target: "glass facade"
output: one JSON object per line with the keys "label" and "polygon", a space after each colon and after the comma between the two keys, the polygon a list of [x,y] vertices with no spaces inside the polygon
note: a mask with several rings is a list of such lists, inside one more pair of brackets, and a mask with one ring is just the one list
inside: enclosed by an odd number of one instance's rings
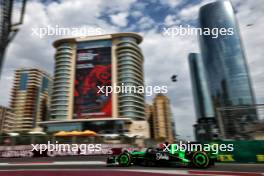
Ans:
{"label": "glass facade", "polygon": [[42,80],[42,84],[41,91],[42,93],[46,91],[48,91],[49,85],[49,79],[47,77],[43,77]]}
{"label": "glass facade", "polygon": [[27,88],[28,74],[29,73],[21,73],[20,76],[20,82],[19,89],[22,90],[26,90]]}
{"label": "glass facade", "polygon": [[230,1],[225,0],[223,1],[219,1],[206,5],[201,8],[199,16],[201,28],[208,28],[212,30],[214,28],[224,28],[228,29],[229,28],[233,29],[233,35],[219,35],[218,38],[211,38],[214,36],[207,35],[202,35],[200,39],[201,45],[202,55],[209,80],[210,89],[215,105],[221,107],[243,105],[250,105],[254,104],[254,99],[252,90],[246,61],[243,47],[241,41],[238,27],[233,9]]}
{"label": "glass facade", "polygon": [[[51,100],[51,118],[54,119],[66,119],[69,109],[68,98],[70,90],[70,84],[69,86],[71,67],[72,63],[73,49],[71,45],[67,43],[62,43],[56,48],[57,50],[55,57],[55,69],[53,86],[53,90]],[[57,109],[58,105],[64,105],[59,108],[58,107]]]}
{"label": "glass facade", "polygon": [[189,63],[191,74],[193,93],[195,104],[196,114],[198,119],[203,118],[211,118],[215,116],[212,102],[209,89],[203,62],[201,57],[200,54],[196,53],[190,53],[189,56]]}
{"label": "glass facade", "polygon": [[[144,59],[141,50],[138,45],[136,38],[132,37],[120,37],[118,39],[116,53],[117,53],[118,67],[118,83],[121,87],[122,85],[129,86],[144,86],[143,71],[143,65]],[[119,115],[122,117],[127,117],[135,119],[141,120],[145,119],[145,103],[144,94],[141,94],[133,92],[124,92],[119,94],[118,99]]]}
{"label": "glass facade", "polygon": [[[203,62],[205,67],[212,99],[216,109],[218,124],[222,138],[229,139],[250,139],[243,133],[244,129],[244,126],[251,123],[255,120],[257,120],[257,114],[255,110],[251,110],[249,109],[241,111],[236,109],[239,106],[248,107],[254,105],[255,101],[254,97],[243,47],[238,26],[233,8],[231,2],[227,0],[223,0],[208,4],[204,6],[200,9],[199,18],[200,24],[203,31],[210,29],[212,35],[201,35],[200,40],[200,45],[202,53]],[[218,37],[213,36],[212,31],[217,29],[219,33]],[[221,30],[233,31],[226,35],[221,34]],[[226,107],[234,109],[233,111],[222,109]]]}

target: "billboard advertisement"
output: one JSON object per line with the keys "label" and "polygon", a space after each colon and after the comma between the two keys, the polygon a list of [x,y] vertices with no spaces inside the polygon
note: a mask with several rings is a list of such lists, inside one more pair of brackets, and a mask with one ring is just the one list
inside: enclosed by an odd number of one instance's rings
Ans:
{"label": "billboard advertisement", "polygon": [[76,67],[75,78],[74,101],[74,113],[73,115],[75,119],[90,118],[111,117],[112,113],[112,98],[111,94],[107,96],[104,94],[100,93],[98,86],[102,87],[105,86],[111,86],[111,43],[107,42],[96,42],[81,43],[77,46]]}

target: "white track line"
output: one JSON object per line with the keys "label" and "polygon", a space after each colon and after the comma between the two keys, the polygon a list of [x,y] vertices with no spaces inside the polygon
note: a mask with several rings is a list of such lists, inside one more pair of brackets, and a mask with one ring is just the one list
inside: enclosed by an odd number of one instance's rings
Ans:
{"label": "white track line", "polygon": [[[82,170],[88,170],[93,171],[91,170],[104,171],[108,170],[113,171],[121,171],[136,172],[155,173],[177,174],[186,175],[190,175],[190,172],[195,171],[199,172],[194,174],[202,176],[206,175],[215,176],[222,175],[220,174],[225,172],[225,173],[231,176],[232,175],[240,173],[241,174],[250,174],[248,173],[255,174],[261,174],[264,176],[264,173],[250,172],[244,172],[224,171],[211,171],[203,170],[205,171],[189,170],[166,170],[164,169],[160,170],[154,169],[150,170],[138,169],[131,169],[127,168],[121,169],[113,169],[115,170],[104,168],[100,168],[100,170],[94,169],[79,169]],[[67,166],[68,165],[105,165],[107,164],[103,161],[57,161],[53,162],[28,162],[24,163],[22,162],[0,163],[0,166],[12,166],[12,168],[16,166],[42,166],[63,165]],[[13,168],[15,169],[11,171],[17,170],[21,171],[32,170],[32,171],[36,170],[49,171],[58,170],[62,171],[69,170],[73,171],[76,169],[17,169]],[[0,169],[0,171],[6,171],[1,169]]]}
{"label": "white track line", "polygon": [[[116,172],[120,171],[137,172],[154,173],[173,174],[173,175],[177,174],[186,175],[194,175],[189,173],[190,170],[145,170],[139,169],[135,170],[129,169],[117,169],[113,170],[111,169],[103,168],[99,170],[97,169],[18,169],[6,170],[0,170],[0,174],[1,172],[2,171],[6,171],[10,172],[17,171],[54,171],[91,171],[111,171]],[[205,172],[200,174],[195,174],[195,176],[223,176],[218,174],[219,171],[213,171],[212,172],[216,172],[214,173],[206,173],[207,171],[203,171]],[[236,172],[228,171],[220,171],[221,172],[226,172],[231,174],[225,176],[233,176]],[[261,174],[264,176],[264,173],[262,173],[250,172],[253,174]],[[238,172],[239,173],[244,173],[242,172]],[[212,171],[208,171],[209,172],[211,172]]]}
{"label": "white track line", "polygon": [[102,161],[66,161],[68,162],[61,161],[57,161],[55,162],[28,162],[22,163],[24,162],[17,163],[13,162],[15,163],[0,163],[0,166],[23,166],[40,165],[105,165],[106,163]]}

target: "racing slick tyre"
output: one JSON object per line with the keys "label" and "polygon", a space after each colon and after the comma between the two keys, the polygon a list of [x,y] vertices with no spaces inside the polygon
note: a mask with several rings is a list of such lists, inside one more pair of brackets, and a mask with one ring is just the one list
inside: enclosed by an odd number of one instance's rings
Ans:
{"label": "racing slick tyre", "polygon": [[118,161],[119,166],[126,167],[130,166],[131,164],[131,155],[129,153],[125,152],[125,153],[120,154],[117,161]]}
{"label": "racing slick tyre", "polygon": [[197,168],[205,168],[209,167],[210,161],[210,160],[206,153],[201,151],[199,151],[195,152],[192,156],[192,161],[191,159],[192,166],[196,167]]}

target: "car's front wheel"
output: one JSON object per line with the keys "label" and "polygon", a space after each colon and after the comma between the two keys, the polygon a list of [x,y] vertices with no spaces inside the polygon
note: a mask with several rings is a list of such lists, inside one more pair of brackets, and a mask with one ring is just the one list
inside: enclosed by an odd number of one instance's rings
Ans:
{"label": "car's front wheel", "polygon": [[192,156],[192,165],[197,168],[207,168],[209,165],[210,164],[210,160],[206,153],[201,151],[199,151],[195,152]]}
{"label": "car's front wheel", "polygon": [[119,154],[118,161],[119,166],[126,167],[131,165],[131,155],[130,154],[125,152],[126,153],[122,153],[120,156]]}

